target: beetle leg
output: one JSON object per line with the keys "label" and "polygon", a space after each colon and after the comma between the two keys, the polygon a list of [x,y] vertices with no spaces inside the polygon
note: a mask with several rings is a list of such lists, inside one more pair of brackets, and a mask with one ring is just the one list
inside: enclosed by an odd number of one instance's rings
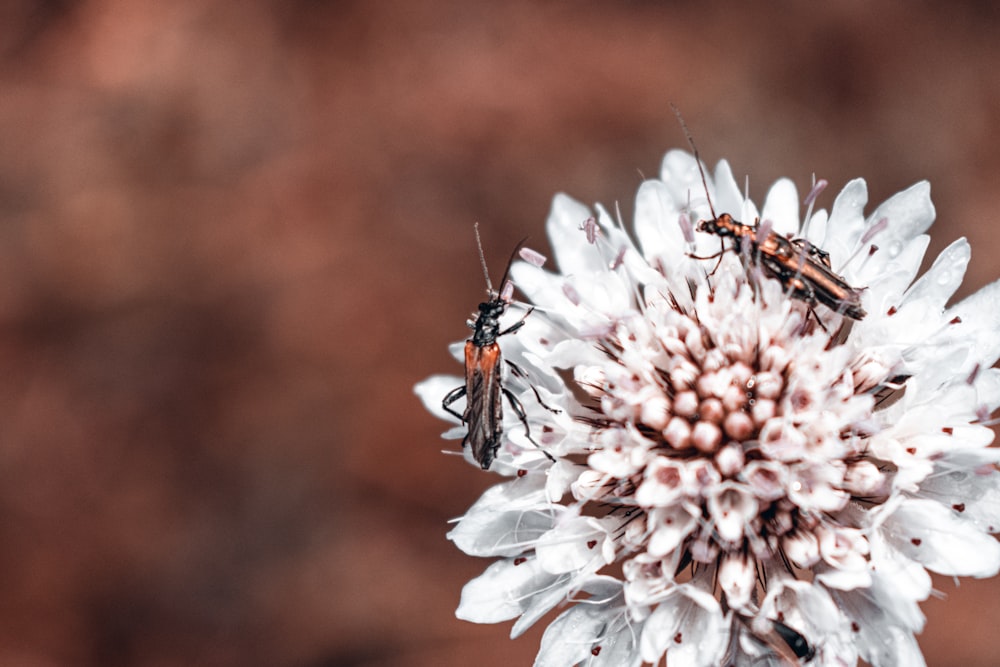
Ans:
{"label": "beetle leg", "polygon": [[525,434],[528,440],[544,454],[548,458],[553,462],[556,460],[549,454],[532,438],[526,414],[519,400],[507,389],[504,388],[502,390],[515,413],[521,421],[525,429]]}
{"label": "beetle leg", "polygon": [[517,322],[505,330],[498,333],[497,337],[516,332],[519,329],[524,325],[525,321],[529,315],[534,311],[534,307],[528,309],[524,316]]}
{"label": "beetle leg", "polygon": [[465,423],[464,417],[450,407],[450,405],[466,394],[466,386],[462,385],[449,392],[444,398],[442,402],[442,408],[457,418],[463,423]]}

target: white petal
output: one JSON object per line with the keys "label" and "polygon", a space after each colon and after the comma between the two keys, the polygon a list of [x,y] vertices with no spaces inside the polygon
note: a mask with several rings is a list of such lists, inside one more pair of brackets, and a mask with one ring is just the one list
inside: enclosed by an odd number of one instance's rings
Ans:
{"label": "white petal", "polygon": [[[929,243],[929,237],[925,235],[900,243],[895,255],[889,256],[880,249],[866,262],[860,264],[856,262],[849,268],[844,271],[844,276],[852,285],[867,288],[865,302],[871,312],[884,314],[892,307],[898,308],[901,297],[918,273],[923,256]],[[898,326],[895,337],[910,332],[900,331]],[[874,338],[875,345],[882,342]],[[906,338],[907,342],[911,343],[912,339]]]}
{"label": "white petal", "polygon": [[635,206],[635,232],[646,258],[659,257],[668,266],[682,258],[687,250],[679,220],[681,213],[665,184],[659,181],[645,181],[641,185],[637,194]]}
{"label": "white petal", "polygon": [[578,604],[563,613],[549,625],[543,636],[540,650],[535,662],[535,667],[563,667],[583,662],[589,667],[638,667],[641,661],[636,645],[639,630],[630,622],[621,594],[621,583],[608,577],[596,577],[583,588],[592,596],[584,603]]}
{"label": "white petal", "polygon": [[917,303],[927,312],[936,315],[943,312],[946,303],[961,284],[971,255],[971,249],[967,241],[963,238],[957,240],[940,253],[929,270],[914,283],[906,293],[900,307],[900,311]]}
{"label": "white petal", "polygon": [[511,279],[524,294],[530,302],[541,309],[558,311],[569,303],[562,287],[565,282],[564,277],[524,262],[517,262],[511,268]]}
{"label": "white petal", "polygon": [[913,634],[893,625],[881,629],[874,641],[870,642],[870,652],[861,654],[873,667],[922,667],[926,665],[922,652]]}
{"label": "white petal", "polygon": [[559,194],[554,197],[546,226],[551,246],[554,252],[556,265],[563,276],[594,271],[603,268],[603,262],[595,247],[588,244],[585,232],[581,228],[584,222],[593,215],[590,208],[564,194]]}
{"label": "white petal", "polygon": [[717,664],[724,652],[728,633],[718,602],[709,594],[688,583],[674,588],[666,599],[661,602],[645,622],[640,641],[640,654],[645,662],[656,663],[666,650],[668,664],[683,667],[691,666],[708,667]]}
{"label": "white petal", "polygon": [[677,504],[669,507],[655,508],[650,513],[650,527],[653,532],[647,545],[647,551],[652,555],[658,557],[664,556],[675,550],[680,544],[697,526],[697,517],[690,511],[686,505]]}
{"label": "white petal", "polygon": [[814,211],[807,225],[803,225],[799,234],[808,240],[813,244],[825,250],[824,241],[827,234],[828,224],[828,214],[824,209]]}
{"label": "white petal", "polygon": [[880,573],[887,568],[883,567],[873,573],[873,584],[868,590],[863,588],[845,592],[831,591],[832,596],[848,618],[852,619],[851,637],[861,656],[874,667],[916,667],[924,664],[923,658],[914,637],[914,632],[919,632],[924,626],[924,617],[906,585],[901,587]]}
{"label": "white petal", "polygon": [[575,517],[561,519],[557,525],[539,538],[536,547],[537,556],[543,568],[551,573],[562,573],[573,572],[586,568],[596,570],[613,559],[614,553],[613,541],[608,529],[602,524],[611,522],[589,517]]}
{"label": "white petal", "polygon": [[[919,495],[936,501],[972,522],[982,531],[991,533],[1000,532],[1000,473],[989,464],[981,466],[982,470],[976,470],[977,465],[960,465],[958,461],[952,461],[954,455],[939,462],[945,471],[927,478],[920,486]],[[993,448],[989,452],[997,452]]]}
{"label": "white petal", "polygon": [[591,652],[608,621],[604,618],[612,612],[602,610],[597,611],[584,604],[577,604],[561,614],[546,629],[541,641],[539,652],[534,663],[534,667],[568,667],[585,661],[592,656]]}
{"label": "white petal", "polygon": [[885,217],[888,221],[888,227],[874,239],[874,243],[886,249],[890,257],[896,256],[904,243],[926,231],[933,223],[936,213],[930,197],[930,184],[926,181],[921,181],[907,189],[894,195],[879,206],[869,217],[869,221],[876,222]]}
{"label": "white petal", "polygon": [[[677,150],[671,150],[665,156],[661,165],[660,179],[667,188],[671,198],[682,206],[687,207],[689,202],[693,208],[708,210],[707,203],[697,164],[693,156],[685,151]],[[713,184],[709,179],[708,184],[709,193],[714,198]]]}
{"label": "white petal", "polygon": [[968,372],[977,364],[984,367],[991,367],[1000,356],[1000,335],[996,335],[1000,328],[1000,280],[986,286],[948,310],[944,317],[946,322],[958,318],[958,322],[948,327],[948,334],[956,340],[961,340],[971,347],[972,353],[967,361],[959,368],[955,369],[955,374],[961,376]]}
{"label": "white petal", "polygon": [[717,486],[713,494],[708,498],[707,507],[720,538],[727,542],[735,542],[743,536],[744,528],[757,513],[758,503],[745,485],[728,482]]}
{"label": "white petal", "polygon": [[642,628],[641,623],[632,623],[619,629],[613,633],[608,632],[599,645],[594,648],[599,649],[599,653],[595,655],[586,663],[587,667],[637,667],[643,663],[637,647],[638,636]]}
{"label": "white petal", "polygon": [[550,587],[559,578],[543,570],[535,558],[502,559],[488,567],[483,574],[467,583],[463,588],[460,604],[455,614],[460,619],[478,623],[495,623],[518,617],[527,609],[533,598],[538,592]]}
{"label": "white petal", "polygon": [[532,627],[535,623],[556,606],[568,599],[574,588],[574,584],[577,580],[569,575],[559,575],[546,586],[539,589],[527,600],[522,614],[512,627],[510,635],[511,639],[516,638]]}
{"label": "white petal", "polygon": [[923,628],[924,618],[915,602],[904,597],[908,590],[897,591],[894,587],[889,587],[876,575],[873,579],[873,586],[869,589],[861,588],[845,592],[831,591],[832,597],[848,618],[852,619],[851,636],[861,656],[873,664],[906,666],[910,664],[921,665],[923,660],[915,662],[893,662],[892,655],[911,656],[910,645],[916,646],[913,634]]}
{"label": "white petal", "polygon": [[884,525],[888,540],[902,553],[939,574],[981,577],[994,576],[1000,569],[1000,543],[990,535],[984,533],[972,522],[959,517],[951,510],[933,501],[922,499],[908,499],[886,521]]}
{"label": "white petal", "polygon": [[684,491],[685,469],[683,462],[670,460],[664,457],[656,457],[645,467],[644,479],[640,484],[635,494],[635,500],[641,507],[666,507],[672,505]]}
{"label": "white petal", "polygon": [[[831,255],[832,264],[838,271],[853,253],[865,227],[863,211],[868,200],[867,187],[864,179],[854,179],[847,184],[836,197],[827,226],[827,233],[818,245]],[[867,253],[863,251],[859,256],[852,260],[852,264],[857,264]]]}
{"label": "white petal", "polygon": [[[839,637],[848,637],[848,625],[828,591],[819,584],[785,578],[770,582],[768,594],[762,604],[756,620],[757,624],[766,619],[781,619],[783,623],[802,635],[813,648],[822,650],[825,644],[829,643]],[[845,650],[854,650],[849,642],[843,641],[833,642]],[[841,654],[847,665],[856,661],[847,654]]]}
{"label": "white petal", "polygon": [[806,568],[811,567],[820,559],[818,539],[813,531],[804,530],[786,534],[781,541],[782,547],[790,561],[799,567]]}
{"label": "white petal", "polygon": [[620,270],[614,267],[618,261],[636,284],[655,284],[662,281],[663,276],[653,268],[642,253],[636,245],[624,229],[610,215],[599,203],[596,207],[601,230],[605,236],[607,245],[605,252],[606,267],[610,270]]}
{"label": "white petal", "polygon": [[983,405],[985,405],[990,413],[1000,407],[1000,369],[996,368],[988,368],[986,369],[981,369],[976,378],[974,385],[979,399]]}
{"label": "white petal", "polygon": [[816,573],[815,580],[830,589],[849,590],[869,587],[871,582],[870,572],[866,568],[844,569],[827,566],[823,564],[815,569]]}
{"label": "white petal", "polygon": [[726,600],[729,607],[742,610],[749,603],[751,594],[754,590],[756,582],[756,571],[750,559],[744,555],[730,554],[724,557],[718,572],[718,578],[719,584],[726,596]]}
{"label": "white petal", "polygon": [[[946,426],[955,434],[946,445],[946,449],[951,450],[982,447],[990,443],[993,438],[983,428],[967,424],[975,419],[980,402],[975,385],[967,384],[964,377],[946,377],[929,369],[907,381],[905,394],[902,402],[905,406],[905,413],[896,419],[890,430],[897,437],[905,439],[917,436],[947,434]],[[939,360],[946,363],[952,357],[943,357]],[[948,369],[952,372],[957,364]]]}
{"label": "white petal", "polygon": [[[873,580],[871,591],[879,606],[888,608],[886,601],[894,600],[914,602],[924,600],[930,595],[932,587],[931,577],[922,565],[896,550],[886,538],[886,531],[880,529],[886,517],[890,517],[901,500],[895,500],[883,506],[885,511],[876,511],[869,518],[874,519],[874,527],[879,529],[868,531],[871,554],[871,564]],[[899,616],[897,620],[914,630],[922,629],[923,617],[916,605],[911,608],[916,611],[915,616],[907,612]]]}
{"label": "white petal", "polygon": [[759,218],[759,213],[750,199],[744,198],[743,188],[735,179],[728,161],[722,159],[717,165],[714,173],[715,191],[716,199],[714,203],[716,213],[720,215],[724,212],[729,212],[738,220],[746,224],[753,224],[755,220]]}
{"label": "white petal", "polygon": [[763,220],[770,220],[773,224],[773,230],[779,234],[796,236],[799,231],[799,200],[797,190],[794,184],[790,179],[782,178],[772,185],[766,197],[761,216]]}
{"label": "white petal", "polygon": [[597,363],[604,361],[599,356],[596,348],[591,341],[575,339],[559,341],[545,357],[545,361],[554,368],[574,368],[579,365],[585,364],[590,360]]}
{"label": "white petal", "polygon": [[564,506],[551,504],[547,501],[544,485],[545,477],[540,474],[526,476],[489,488],[447,535],[464,553],[481,557],[500,556],[516,556],[533,547],[536,541],[555,524],[555,518],[567,510]]}
{"label": "white petal", "polygon": [[833,511],[840,510],[849,500],[848,494],[841,489],[844,473],[843,466],[834,466],[835,460],[825,464],[805,462],[793,465],[790,470],[788,498],[794,503],[804,510]]}
{"label": "white petal", "polygon": [[631,285],[618,273],[601,270],[601,271],[578,275],[565,279],[564,284],[572,286],[583,298],[583,307],[586,312],[580,316],[584,323],[578,325],[582,331],[585,326],[601,327],[636,310]]}
{"label": "white petal", "polygon": [[596,333],[606,332],[617,319],[636,310],[631,287],[619,273],[609,271],[604,267],[595,271],[585,271],[569,276],[553,274],[526,263],[518,263],[512,267],[511,276],[521,290],[540,310],[548,311],[550,317],[559,316],[577,336],[592,336]]}
{"label": "white petal", "polygon": [[578,478],[583,468],[565,459],[560,459],[547,470],[545,492],[546,490],[546,497],[550,502],[557,503],[564,495],[570,491],[571,486]]}

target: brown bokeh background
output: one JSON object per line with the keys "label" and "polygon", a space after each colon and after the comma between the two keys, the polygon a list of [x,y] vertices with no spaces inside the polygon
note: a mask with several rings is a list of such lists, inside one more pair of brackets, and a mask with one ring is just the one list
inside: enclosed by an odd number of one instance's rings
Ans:
{"label": "brown bokeh background", "polygon": [[[726,156],[759,201],[773,178],[790,175],[804,190],[814,172],[832,183],[822,205],[852,176],[868,177],[873,204],[920,179],[930,179],[939,217],[930,256],[963,234],[975,250],[962,295],[999,277],[1000,145],[1000,15],[990,2],[699,3],[695,2],[381,2],[138,0],[3,0],[0,11],[0,666],[332,666],[528,665],[536,650],[542,626],[515,642],[505,639],[510,625],[476,626],[453,619],[461,585],[488,564],[462,555],[444,537],[448,523],[496,479],[441,453],[443,425],[425,412],[412,393],[412,384],[433,372],[460,372],[445,345],[466,335],[464,319],[484,292],[471,232],[479,220],[494,271],[523,234],[544,252],[543,223],[554,192],[621,206],[627,218],[642,174],[655,176],[664,150],[685,144],[668,103],[680,106],[709,163]],[[921,639],[930,665],[988,666],[1000,662],[1000,582],[935,580],[947,597],[925,603],[930,625]]]}

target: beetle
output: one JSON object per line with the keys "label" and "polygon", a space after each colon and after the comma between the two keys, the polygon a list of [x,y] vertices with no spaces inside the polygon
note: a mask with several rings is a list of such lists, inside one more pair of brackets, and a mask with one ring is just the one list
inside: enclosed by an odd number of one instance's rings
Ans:
{"label": "beetle", "polygon": [[808,641],[804,636],[794,629],[782,622],[777,620],[771,620],[771,622],[774,632],[780,637],[797,659],[803,662],[810,662],[816,655],[816,650]]}
{"label": "beetle", "polygon": [[[501,281],[501,292],[493,291],[483,252],[477,223],[475,227],[475,235],[487,286],[488,299],[478,305],[478,313],[466,323],[473,331],[472,337],[466,341],[464,351],[465,383],[448,393],[442,401],[442,407],[469,427],[462,446],[469,447],[473,457],[485,471],[489,469],[500,446],[503,432],[503,396],[507,399],[524,426],[529,441],[538,446],[532,439],[525,412],[519,400],[503,385],[502,374],[503,361],[498,339],[505,335],[515,333],[522,327],[534,308],[529,309],[519,321],[501,331],[500,320],[510,305],[512,288],[507,280],[514,257],[523,244],[524,239],[515,247]],[[450,406],[464,395],[467,400],[464,413],[460,414]]]}
{"label": "beetle", "polygon": [[802,238],[787,237],[770,230],[762,230],[758,219],[751,225],[736,221],[730,213],[716,214],[709,195],[706,178],[694,140],[678,110],[673,108],[691,147],[702,181],[712,218],[699,221],[696,227],[698,231],[714,234],[722,239],[731,238],[737,245],[746,249],[751,260],[757,262],[766,275],[776,279],[795,297],[813,306],[818,302],[841,314],[856,320],[862,320],[867,314],[861,303],[862,289],[854,288],[832,269],[829,254]]}
{"label": "beetle", "polygon": [[803,239],[792,239],[769,230],[761,239],[759,222],[749,225],[737,221],[727,212],[708,220],[699,221],[696,229],[725,238],[732,238],[745,247],[769,276],[779,280],[793,296],[811,305],[821,303],[835,311],[857,320],[864,319],[866,312],[861,304],[862,290],[852,287],[831,268],[828,254]]}
{"label": "beetle", "polygon": [[[817,651],[804,635],[782,621],[773,619],[752,619],[737,612],[734,617],[745,626],[752,641],[765,649],[769,653],[753,661],[754,666],[759,663],[771,665],[778,663],[790,667],[801,667],[815,659]],[[745,663],[745,655],[741,661],[734,653],[735,643],[723,664],[727,667],[736,667]],[[739,637],[735,636],[733,641],[738,641]]]}

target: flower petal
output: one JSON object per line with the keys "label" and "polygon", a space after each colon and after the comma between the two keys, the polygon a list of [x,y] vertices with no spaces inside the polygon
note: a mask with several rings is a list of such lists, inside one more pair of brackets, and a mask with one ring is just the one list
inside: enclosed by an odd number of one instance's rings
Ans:
{"label": "flower petal", "polygon": [[584,587],[591,596],[585,603],[575,605],[555,619],[546,630],[543,636],[539,653],[534,663],[535,667],[564,667],[584,662],[590,667],[638,667],[642,661],[637,650],[637,629],[628,617],[628,612],[621,594],[621,583],[608,577],[594,577],[604,583],[603,590],[596,590],[592,583]]}
{"label": "flower petal", "polygon": [[[915,278],[929,242],[929,236],[919,236],[913,239],[901,241],[895,255],[884,254],[881,248],[875,253],[869,256],[871,260],[849,268],[845,270],[844,276],[851,284],[866,288],[866,304],[873,313],[883,314],[888,313],[890,309],[897,310],[903,294]],[[885,323],[873,317],[874,323],[870,320],[861,323],[864,329],[878,323],[887,328],[893,338],[901,337],[908,329],[893,322]],[[873,337],[871,341],[875,345],[882,341]],[[912,338],[905,338],[908,344],[912,344]]]}
{"label": "flower petal", "polygon": [[635,228],[636,236],[647,258],[660,258],[665,265],[674,265],[681,259],[686,251],[686,245],[679,220],[681,214],[664,183],[660,181],[645,181],[640,185],[635,204]]}
{"label": "flower petal", "polygon": [[866,251],[854,256],[855,249],[865,227],[863,211],[868,199],[867,186],[865,180],[859,178],[851,181],[844,187],[835,199],[827,226],[826,236],[817,244],[830,254],[833,265],[839,272],[850,257],[853,264],[857,264],[867,256]]}
{"label": "flower petal", "polygon": [[614,544],[610,532],[614,527],[610,521],[587,517],[574,517],[560,519],[553,528],[539,537],[536,546],[536,553],[543,568],[552,573],[563,573],[579,571],[585,568],[595,570],[614,559]]}
{"label": "flower petal", "polygon": [[958,288],[961,283],[971,256],[971,249],[966,239],[962,238],[955,241],[939,254],[930,269],[915,282],[906,293],[900,307],[900,311],[918,304],[925,312],[937,315],[943,312],[945,304]]}
{"label": "flower petal", "polygon": [[981,531],[992,533],[1000,532],[1000,473],[989,463],[977,467],[972,465],[960,465],[949,457],[943,463],[943,471],[939,474],[929,476],[920,486],[919,495],[934,500],[975,524]]}
{"label": "flower petal", "polygon": [[877,625],[878,630],[868,644],[868,651],[862,653],[862,657],[874,667],[924,667],[926,664],[916,639],[912,633],[896,626],[889,626]]}
{"label": "flower petal", "polygon": [[884,218],[888,220],[888,225],[875,242],[886,249],[890,257],[895,257],[905,242],[925,232],[935,220],[936,212],[930,197],[930,184],[926,181],[921,181],[901,192],[896,194],[876,208],[869,217],[870,221],[876,222]]}
{"label": "flower petal", "polygon": [[532,548],[540,537],[553,526],[558,516],[566,511],[564,506],[548,503],[544,485],[545,475],[537,474],[523,477],[493,487],[487,490],[458,523],[447,535],[462,551],[470,555],[483,557],[504,556],[517,556]]}
{"label": "flower petal", "polygon": [[716,167],[713,177],[716,189],[715,193],[716,199],[714,203],[717,215],[727,211],[744,224],[752,224],[759,219],[759,212],[751,200],[745,197],[742,189],[735,179],[730,164],[725,160],[720,160]]}
{"label": "flower petal", "polygon": [[[665,156],[661,165],[660,179],[667,188],[673,200],[682,206],[707,210],[708,206],[697,163],[691,154],[681,150],[671,150]],[[714,199],[715,195],[712,181],[708,180],[708,187],[709,195]]]}
{"label": "flower petal", "polygon": [[604,265],[599,254],[588,244],[586,235],[582,228],[584,222],[594,215],[589,207],[564,194],[559,194],[554,197],[546,226],[547,231],[557,267],[563,275],[570,275],[598,270]]}
{"label": "flower petal", "polygon": [[968,360],[959,368],[955,369],[955,374],[959,376],[970,371],[976,365],[987,368],[993,365],[1000,356],[1000,335],[996,335],[1000,328],[1000,279],[988,285],[949,309],[944,318],[949,322],[948,333],[951,339],[963,341],[972,350]]}
{"label": "flower petal", "polygon": [[579,579],[567,574],[558,576],[545,586],[537,588],[527,601],[522,616],[513,624],[510,635],[511,639],[516,638],[532,627],[535,623],[557,605],[565,601],[577,587]]}
{"label": "flower petal", "polygon": [[766,197],[761,216],[762,220],[770,220],[773,225],[773,230],[779,234],[796,236],[799,231],[799,201],[797,189],[791,179],[783,178],[775,182],[771,187]]}
{"label": "flower petal", "polygon": [[681,666],[710,667],[717,664],[725,650],[728,631],[718,603],[713,596],[690,584],[683,584],[674,587],[647,619],[640,638],[640,655],[645,662],[656,663],[666,651],[668,664]]}
{"label": "flower petal", "polygon": [[535,558],[520,557],[498,561],[490,566],[478,577],[468,582],[463,588],[461,600],[455,615],[460,619],[478,623],[496,623],[518,617],[528,608],[538,591],[547,590],[559,577],[545,572]]}
{"label": "flower petal", "polygon": [[902,553],[939,574],[980,577],[994,576],[1000,569],[1000,542],[979,530],[973,522],[965,520],[936,502],[924,499],[908,499],[885,521],[884,528],[889,542]]}

